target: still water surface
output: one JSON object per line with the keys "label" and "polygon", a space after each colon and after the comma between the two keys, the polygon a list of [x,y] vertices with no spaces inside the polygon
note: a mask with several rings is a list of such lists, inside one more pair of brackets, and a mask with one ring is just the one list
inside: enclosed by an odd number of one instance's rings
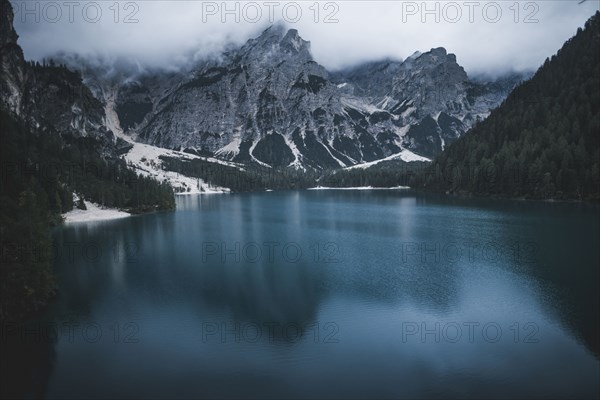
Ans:
{"label": "still water surface", "polygon": [[177,211],[97,223],[66,226],[55,230],[56,270],[61,282],[61,296],[33,327],[49,328],[49,337],[23,347],[28,349],[15,384],[35,388],[25,394],[53,398],[116,397],[340,397],[344,398],[383,397],[599,397],[599,389],[599,207],[590,205],[488,200],[467,200],[397,191],[295,191],[252,194],[188,196],[177,197]]}

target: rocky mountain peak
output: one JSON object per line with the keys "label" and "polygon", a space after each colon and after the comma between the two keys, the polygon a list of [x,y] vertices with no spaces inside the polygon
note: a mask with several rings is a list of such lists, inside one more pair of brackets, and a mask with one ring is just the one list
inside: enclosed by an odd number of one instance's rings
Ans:
{"label": "rocky mountain peak", "polygon": [[18,36],[13,26],[14,13],[11,5],[8,0],[0,0],[0,48],[10,44],[16,44],[17,42]]}
{"label": "rocky mountain peak", "polygon": [[297,54],[303,52],[310,52],[310,42],[303,40],[296,29],[289,29],[286,34],[283,38],[280,43],[282,49],[289,52],[293,54]]}
{"label": "rocky mountain peak", "polygon": [[428,52],[422,54],[417,52],[407,59],[407,61],[414,61],[410,64],[421,65],[429,68],[433,68],[443,64],[454,64],[458,65],[457,60],[455,54],[448,53],[446,49],[442,47],[432,49]]}
{"label": "rocky mountain peak", "polygon": [[469,79],[465,70],[458,64],[455,54],[449,53],[442,47],[432,49],[428,52],[422,54],[415,58],[411,57],[409,62],[405,63],[407,70],[410,70],[412,74],[419,73],[433,74],[433,78],[440,78],[442,83],[451,81],[452,84],[465,82]]}
{"label": "rocky mountain peak", "polygon": [[283,25],[279,24],[275,24],[270,26],[261,33],[258,37],[254,38],[248,40],[248,44],[255,44],[259,45],[276,44],[282,37],[285,33],[285,29]]}
{"label": "rocky mountain peak", "polygon": [[245,64],[265,65],[274,63],[278,64],[282,61],[288,60],[292,58],[297,60],[299,64],[313,60],[310,51],[310,42],[303,40],[296,29],[287,29],[281,24],[276,24],[263,31],[261,35],[256,38],[248,40],[238,51],[233,52],[238,60],[243,59]]}
{"label": "rocky mountain peak", "polygon": [[447,54],[447,52],[445,48],[443,47],[437,47],[439,48],[434,48],[430,50],[429,54],[433,55],[431,56],[441,57],[445,57]]}

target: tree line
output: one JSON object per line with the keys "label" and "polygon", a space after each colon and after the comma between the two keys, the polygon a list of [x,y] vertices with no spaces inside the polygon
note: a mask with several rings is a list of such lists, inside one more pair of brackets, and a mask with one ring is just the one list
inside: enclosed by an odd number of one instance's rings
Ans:
{"label": "tree line", "polygon": [[174,208],[174,194],[170,185],[137,175],[119,158],[107,158],[101,154],[100,145],[95,139],[60,135],[55,132],[31,129],[6,112],[0,110],[0,154],[1,158],[0,197],[0,320],[20,317],[38,309],[47,302],[56,290],[56,283],[51,271],[49,254],[50,250],[49,227],[62,222],[61,214],[71,210],[75,207],[73,194],[76,193],[75,203],[83,199],[108,207],[120,209],[135,213]]}

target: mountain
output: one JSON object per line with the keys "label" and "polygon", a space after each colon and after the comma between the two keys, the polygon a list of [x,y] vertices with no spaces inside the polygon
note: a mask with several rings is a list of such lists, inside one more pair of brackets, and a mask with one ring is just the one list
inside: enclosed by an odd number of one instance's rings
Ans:
{"label": "mountain", "polygon": [[310,51],[310,43],[301,38],[297,30],[275,25],[237,49],[231,49],[218,58],[202,62],[194,68],[176,73],[151,71],[132,77],[124,73],[120,83],[104,79],[105,71],[83,70],[85,81],[95,88],[94,93],[115,112],[124,131],[140,142],[246,164],[316,170],[341,168],[382,159],[404,152],[412,152],[428,158],[435,156],[499,104],[523,76],[516,74],[510,79],[481,83],[470,80],[454,56],[439,48],[423,54],[416,54],[403,62],[395,61],[376,62],[332,74],[314,60]]}
{"label": "mountain", "polygon": [[547,60],[531,79],[523,83],[511,93],[501,106],[494,110],[489,117],[449,147],[436,159],[420,182],[414,184],[433,190],[462,193],[545,199],[600,199],[600,44],[600,12],[597,12],[552,58]]}
{"label": "mountain", "polygon": [[388,60],[363,65],[337,73],[335,78],[348,92],[367,97],[367,101],[397,117],[406,128],[402,142],[403,146],[421,155],[431,158],[438,154],[449,144],[456,140],[476,123],[486,118],[490,111],[499,105],[502,101],[519,82],[526,78],[528,74],[513,74],[485,82],[479,82],[468,77],[466,71],[457,63],[455,54],[448,54],[444,48],[436,48],[424,54],[417,52],[403,62]]}
{"label": "mountain", "polygon": [[396,126],[387,113],[378,121],[368,121],[369,114],[345,101],[336,85],[330,80],[326,69],[314,61],[310,53],[310,44],[302,39],[296,30],[285,31],[281,26],[272,26],[256,39],[252,39],[239,49],[224,54],[222,60],[205,62],[178,83],[176,87],[161,93],[148,89],[159,79],[152,77],[127,85],[120,91],[117,101],[117,111],[124,127],[132,129],[138,140],[161,147],[192,149],[197,152],[243,163],[254,163],[276,167],[291,165],[303,169],[339,168],[344,166],[377,159],[401,150],[395,140]]}
{"label": "mountain", "polygon": [[93,138],[100,143],[104,153],[114,153],[116,139],[104,124],[104,108],[101,102],[94,97],[82,80],[81,76],[62,65],[58,65],[53,62],[46,65],[25,61],[22,50],[17,43],[18,36],[12,25],[13,13],[9,4],[3,0],[2,5],[3,14],[0,20],[0,108],[25,122],[31,127],[58,131],[62,135]]}

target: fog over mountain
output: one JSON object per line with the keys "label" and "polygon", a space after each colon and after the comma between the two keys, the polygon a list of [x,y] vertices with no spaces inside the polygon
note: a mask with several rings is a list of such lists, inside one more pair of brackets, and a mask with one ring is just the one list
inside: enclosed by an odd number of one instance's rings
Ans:
{"label": "fog over mountain", "polygon": [[144,1],[136,2],[81,2],[71,7],[57,2],[32,2],[12,1],[15,12],[15,26],[27,59],[40,60],[60,52],[80,54],[89,62],[95,57],[106,60],[125,58],[142,68],[179,68],[205,58],[220,54],[230,46],[238,47],[252,37],[256,37],[271,24],[279,22],[302,33],[303,37],[313,44],[311,51],[316,61],[330,70],[344,69],[367,61],[385,58],[405,59],[416,51],[425,52],[432,48],[443,47],[456,54],[469,75],[497,75],[509,72],[535,69],[599,8],[600,2],[588,0],[580,4],[575,1],[520,2],[516,7],[514,2],[390,2],[346,1],[314,3],[310,2],[289,3],[235,2]]}

